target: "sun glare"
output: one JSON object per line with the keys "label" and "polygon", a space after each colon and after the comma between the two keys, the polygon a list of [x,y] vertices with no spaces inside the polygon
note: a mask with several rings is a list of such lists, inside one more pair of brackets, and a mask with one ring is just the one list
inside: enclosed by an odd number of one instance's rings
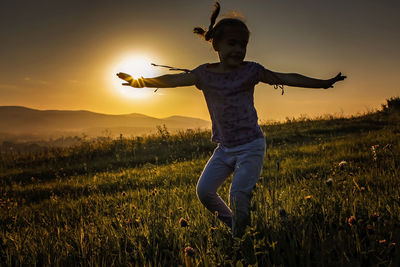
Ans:
{"label": "sun glare", "polygon": [[118,60],[114,65],[112,74],[113,78],[112,82],[113,84],[112,88],[124,97],[133,98],[145,98],[151,96],[154,92],[155,88],[135,88],[128,86],[121,85],[125,82],[116,76],[116,73],[123,72],[129,74],[134,78],[138,78],[143,77],[147,78],[157,76],[159,71],[155,67],[151,66],[152,61],[150,60],[148,56],[140,54],[135,54],[122,57],[122,59]]}

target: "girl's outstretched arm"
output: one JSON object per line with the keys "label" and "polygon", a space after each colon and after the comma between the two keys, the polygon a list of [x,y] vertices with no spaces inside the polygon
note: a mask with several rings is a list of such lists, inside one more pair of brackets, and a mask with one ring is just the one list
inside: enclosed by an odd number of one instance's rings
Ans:
{"label": "girl's outstretched arm", "polygon": [[196,76],[192,73],[169,74],[156,77],[152,78],[141,78],[135,79],[128,74],[119,72],[121,73],[117,73],[117,76],[121,79],[125,80],[128,83],[124,83],[121,85],[131,86],[137,88],[149,87],[152,88],[168,88],[173,87],[190,86],[195,84],[196,80]]}
{"label": "girl's outstretched arm", "polygon": [[346,78],[346,76],[344,76],[340,73],[334,77],[330,79],[325,80],[321,79],[317,79],[305,76],[300,74],[294,73],[280,73],[271,71],[267,69],[264,69],[261,75],[261,82],[267,83],[273,85],[285,85],[297,87],[316,88],[323,88],[325,89],[333,87],[333,84]]}

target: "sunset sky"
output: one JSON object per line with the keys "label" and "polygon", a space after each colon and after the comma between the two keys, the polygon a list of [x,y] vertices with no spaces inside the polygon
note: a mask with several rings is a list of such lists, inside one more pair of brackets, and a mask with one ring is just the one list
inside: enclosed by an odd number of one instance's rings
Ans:
{"label": "sunset sky", "polygon": [[[147,77],[168,73],[168,71],[149,66],[150,62],[183,68],[192,69],[203,63],[214,62],[218,59],[210,44],[191,33],[194,26],[208,26],[214,2],[210,0],[129,1],[39,0],[4,0],[0,5],[0,105],[15,105],[41,109],[86,110],[110,114],[140,113],[160,118],[174,115],[178,115],[210,119],[202,92],[193,87],[159,89],[156,93],[151,89],[138,89],[123,87],[115,73],[132,68],[132,74]],[[349,77],[329,90],[321,90],[287,87],[283,96],[271,86],[264,84],[257,84],[255,95],[255,104],[261,121],[277,120],[304,115],[311,117],[327,114],[346,115],[362,113],[376,109],[389,97],[400,95],[399,79],[400,75],[400,1],[396,0],[323,0],[221,0],[221,14],[229,14],[235,11],[243,15],[251,33],[246,60],[258,62],[273,71],[300,73],[311,77],[328,79],[340,72]]]}

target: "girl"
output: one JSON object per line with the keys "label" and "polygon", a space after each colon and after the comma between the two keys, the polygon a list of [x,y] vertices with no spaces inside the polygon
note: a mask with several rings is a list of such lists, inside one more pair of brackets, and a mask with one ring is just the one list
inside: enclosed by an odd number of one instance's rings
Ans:
{"label": "girl", "polygon": [[[313,88],[330,88],[336,82],[347,78],[339,73],[336,77],[326,80],[316,79],[293,73],[289,74],[274,72],[257,63],[245,61],[246,49],[249,38],[249,31],[244,22],[235,18],[224,18],[214,25],[220,10],[220,6],[217,1],[208,30],[198,27],[194,28],[194,33],[202,36],[206,41],[210,41],[219,58],[219,62],[203,64],[192,70],[184,73],[165,75],[153,78],[145,78],[133,79],[130,75],[118,72],[117,76],[128,82],[122,84],[138,88],[147,87],[162,88],[194,85],[204,93],[212,123],[212,140],[218,143],[217,147],[204,169],[197,184],[197,195],[202,204],[209,210],[217,215],[220,220],[231,228],[233,236],[241,236],[250,220],[250,203],[253,189],[261,172],[265,151],[265,139],[259,124],[253,101],[254,86],[260,81],[274,86],[282,85]],[[233,178],[230,190],[230,209],[217,194],[217,190],[232,172]]]}

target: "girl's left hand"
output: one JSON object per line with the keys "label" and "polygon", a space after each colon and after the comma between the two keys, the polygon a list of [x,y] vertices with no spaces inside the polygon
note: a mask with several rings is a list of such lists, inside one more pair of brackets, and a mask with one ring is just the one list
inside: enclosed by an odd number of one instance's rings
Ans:
{"label": "girl's left hand", "polygon": [[127,81],[127,83],[123,83],[122,85],[126,85],[130,86],[133,80],[133,77],[131,75],[124,73],[121,72],[116,74],[120,79]]}
{"label": "girl's left hand", "polygon": [[328,80],[326,80],[327,82],[327,86],[323,87],[324,89],[333,88],[333,84],[337,82],[337,81],[341,81],[347,78],[347,76],[343,76],[340,71],[338,74],[338,75],[333,78],[332,78]]}

